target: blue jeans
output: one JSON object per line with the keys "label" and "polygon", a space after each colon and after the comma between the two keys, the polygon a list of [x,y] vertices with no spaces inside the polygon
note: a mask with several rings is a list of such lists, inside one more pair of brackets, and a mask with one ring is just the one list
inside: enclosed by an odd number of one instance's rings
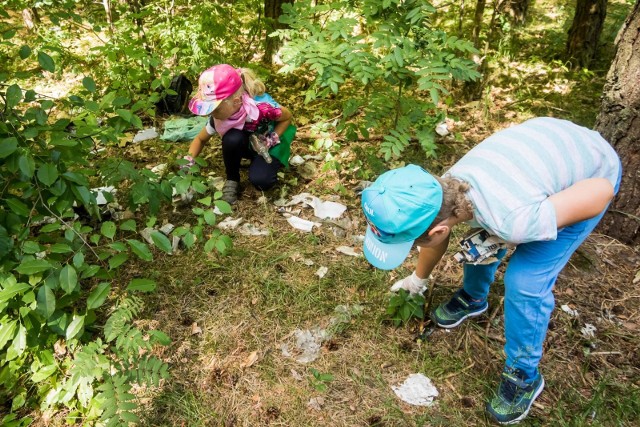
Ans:
{"label": "blue jeans", "polygon": [[[509,261],[504,278],[505,289],[504,310],[506,343],[504,349],[506,356],[506,366],[522,369],[529,378],[534,378],[537,374],[537,368],[542,356],[543,345],[549,322],[555,303],[552,290],[558,275],[574,252],[592,231],[607,210],[595,217],[566,227],[559,231],[555,241],[536,241],[518,245]],[[495,273],[501,261],[486,265],[478,265],[464,264],[463,288],[473,299],[482,300],[486,299],[490,285],[494,279]],[[500,260],[504,257],[506,249],[497,253]],[[614,189],[617,195],[620,183],[620,176]]]}

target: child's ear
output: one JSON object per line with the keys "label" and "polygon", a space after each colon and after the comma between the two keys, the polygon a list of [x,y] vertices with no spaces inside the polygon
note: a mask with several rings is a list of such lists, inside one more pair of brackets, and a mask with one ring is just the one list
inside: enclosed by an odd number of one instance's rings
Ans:
{"label": "child's ear", "polygon": [[428,235],[433,238],[433,237],[440,236],[446,234],[448,234],[450,230],[449,226],[442,223],[440,223],[432,228],[429,232]]}

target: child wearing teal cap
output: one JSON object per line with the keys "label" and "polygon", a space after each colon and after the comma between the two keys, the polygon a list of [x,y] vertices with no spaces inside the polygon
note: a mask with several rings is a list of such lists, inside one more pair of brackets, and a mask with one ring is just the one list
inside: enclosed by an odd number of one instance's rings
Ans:
{"label": "child wearing teal cap", "polygon": [[622,172],[619,158],[613,149],[598,133],[567,121],[550,118],[536,118],[496,133],[473,148],[441,177],[435,177],[420,167],[413,165],[386,172],[362,193],[362,207],[368,225],[364,243],[364,255],[375,267],[392,270],[402,263],[415,243],[420,250],[416,269],[411,275],[394,284],[392,290],[405,289],[412,293],[422,293],[429,283],[427,279],[448,248],[451,228],[463,222],[480,231],[464,241],[463,251],[455,257],[464,263],[463,285],[448,301],[438,306],[431,315],[437,325],[444,328],[456,327],[468,318],[481,315],[488,309],[487,296],[497,269],[509,246],[516,246],[505,272],[504,324],[506,361],[497,390],[489,397],[486,407],[489,414],[500,424],[514,424],[525,418],[532,404],[544,388],[544,379],[538,369],[550,317],[555,304],[552,291],[558,275],[573,253],[597,225],[619,187]]}

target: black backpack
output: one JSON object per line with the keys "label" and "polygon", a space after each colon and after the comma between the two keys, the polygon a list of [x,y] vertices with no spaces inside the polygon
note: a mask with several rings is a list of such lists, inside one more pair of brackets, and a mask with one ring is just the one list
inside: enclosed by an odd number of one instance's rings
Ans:
{"label": "black backpack", "polygon": [[169,89],[173,90],[177,94],[166,94],[156,105],[156,112],[160,114],[179,114],[186,110],[189,99],[189,97],[193,90],[193,86],[190,80],[185,75],[181,74],[172,79]]}

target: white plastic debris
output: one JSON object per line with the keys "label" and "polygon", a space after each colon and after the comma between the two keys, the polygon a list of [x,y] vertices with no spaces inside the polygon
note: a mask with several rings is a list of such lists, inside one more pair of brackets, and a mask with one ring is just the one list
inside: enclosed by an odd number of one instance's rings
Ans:
{"label": "white plastic debris", "polygon": [[159,137],[158,136],[158,134],[154,126],[150,128],[140,131],[134,136],[133,143],[135,143],[155,138]]}
{"label": "white plastic debris", "polygon": [[441,136],[445,136],[449,134],[449,132],[447,124],[444,122],[442,122],[438,124],[435,129],[436,133]]}
{"label": "white plastic debris", "polygon": [[239,232],[244,235],[249,236],[268,236],[270,231],[262,229],[252,224],[248,223],[244,223],[239,229]]}
{"label": "white plastic debris", "polygon": [[174,224],[168,223],[159,228],[159,231],[168,236],[175,228]]}
{"label": "white plastic debris", "polygon": [[104,195],[105,193],[109,193],[115,197],[116,191],[115,187],[111,186],[107,186],[105,187],[100,187],[92,189],[92,191],[96,192],[96,201],[98,205],[105,205],[108,203]]}
{"label": "white plastic debris", "polygon": [[340,217],[346,210],[346,206],[336,202],[330,201],[323,201],[316,197],[308,193],[300,193],[300,194],[293,196],[291,201],[284,206],[290,206],[302,203],[313,208],[315,216],[321,219],[335,219]]}
{"label": "white plastic debris", "polygon": [[168,166],[166,163],[162,163],[157,165],[152,168],[151,169],[152,172],[159,175],[163,175],[166,171]]}
{"label": "white plastic debris", "polygon": [[595,338],[596,327],[592,324],[586,323],[582,329],[581,327],[581,332],[584,338],[589,339]]}
{"label": "white plastic debris", "polygon": [[[296,342],[295,343],[296,350],[299,355],[295,357],[295,360],[300,363],[310,363],[317,359],[320,355],[322,344],[328,337],[327,331],[317,328],[313,330],[305,330],[295,329],[294,334]],[[287,344],[281,346],[282,354],[286,357],[292,357]]]}
{"label": "white plastic debris", "polygon": [[328,268],[324,266],[321,266],[316,272],[315,274],[321,279],[327,274],[328,270]]}
{"label": "white plastic debris", "polygon": [[346,246],[340,246],[336,248],[337,251],[346,255],[357,257],[359,257],[363,255],[359,253],[354,250],[354,248]]}
{"label": "white plastic debris", "polygon": [[218,224],[218,228],[225,230],[232,230],[236,228],[243,222],[243,218],[241,217],[235,219],[231,217],[226,217],[225,219]]}
{"label": "white plastic debris", "polygon": [[412,405],[423,406],[431,406],[435,397],[436,397],[440,394],[429,378],[421,374],[411,374],[400,386],[391,386],[396,395],[403,401]]}
{"label": "white plastic debris", "polygon": [[566,305],[561,305],[561,309],[566,313],[573,317],[577,317],[579,314],[577,310],[571,309],[568,305],[564,304]]}
{"label": "white plastic debris", "polygon": [[305,162],[305,161],[302,157],[298,155],[294,155],[289,161],[290,164],[294,166],[298,166],[304,164]]}
{"label": "white plastic debris", "polygon": [[287,222],[292,226],[297,229],[307,232],[311,232],[314,226],[319,226],[322,224],[315,222],[309,221],[296,216],[291,216],[287,218]]}

